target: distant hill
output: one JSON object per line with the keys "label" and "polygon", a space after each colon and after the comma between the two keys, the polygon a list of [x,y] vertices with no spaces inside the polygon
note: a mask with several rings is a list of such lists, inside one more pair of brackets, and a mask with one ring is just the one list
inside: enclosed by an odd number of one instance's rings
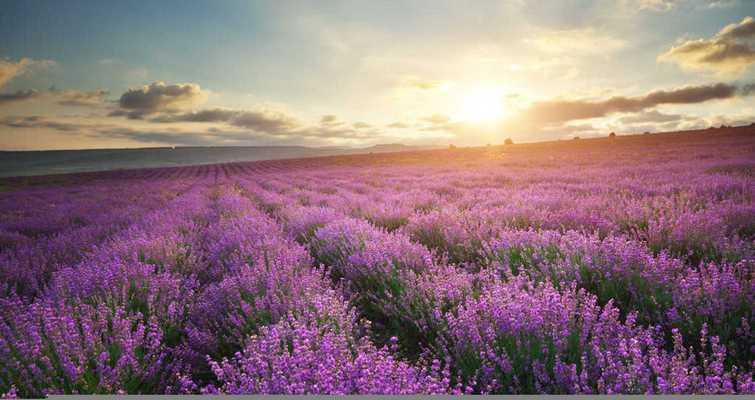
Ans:
{"label": "distant hill", "polygon": [[41,175],[121,169],[145,168],[250,161],[316,157],[324,156],[421,150],[430,148],[397,144],[381,144],[363,148],[331,147],[316,148],[301,146],[257,146],[235,147],[171,147],[127,149],[65,150],[43,151],[0,151],[0,177]]}

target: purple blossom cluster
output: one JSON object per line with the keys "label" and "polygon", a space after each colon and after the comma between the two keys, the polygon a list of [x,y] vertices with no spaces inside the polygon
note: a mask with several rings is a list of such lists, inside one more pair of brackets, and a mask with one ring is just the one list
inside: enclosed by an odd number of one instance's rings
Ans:
{"label": "purple blossom cluster", "polygon": [[13,185],[0,196],[0,394],[6,397],[36,397],[50,394],[161,393],[246,394],[754,393],[755,217],[752,138],[731,137],[707,147],[691,144],[573,149],[553,147],[523,151],[460,150],[429,155],[275,161],[85,174],[32,185]]}

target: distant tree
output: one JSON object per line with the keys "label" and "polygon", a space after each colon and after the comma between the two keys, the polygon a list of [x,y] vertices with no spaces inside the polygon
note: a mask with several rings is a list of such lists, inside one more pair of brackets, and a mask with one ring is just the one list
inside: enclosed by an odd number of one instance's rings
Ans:
{"label": "distant tree", "polygon": [[510,145],[514,144],[513,140],[510,138],[506,138],[504,142],[505,145]]}
{"label": "distant tree", "polygon": [[449,144],[449,149],[452,149],[450,150],[456,149],[456,146],[453,144]]}
{"label": "distant tree", "polygon": [[616,136],[615,132],[611,132],[608,136],[610,138],[615,138]]}
{"label": "distant tree", "polygon": [[643,134],[645,135],[649,135],[651,133],[649,131],[645,131]]}
{"label": "distant tree", "polygon": [[573,140],[578,140],[581,138],[579,136],[575,136],[574,135]]}

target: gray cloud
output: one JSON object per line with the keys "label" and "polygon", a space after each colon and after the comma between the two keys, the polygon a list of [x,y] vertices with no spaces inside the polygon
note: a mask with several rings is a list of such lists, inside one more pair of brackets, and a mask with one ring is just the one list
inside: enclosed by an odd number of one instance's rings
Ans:
{"label": "gray cloud", "polygon": [[20,90],[14,93],[0,94],[0,105],[17,102],[29,100],[40,97],[40,92],[33,90]]}
{"label": "gray cloud", "polygon": [[148,127],[137,127],[97,122],[81,122],[63,118],[50,118],[38,116],[28,116],[24,117],[10,117],[0,118],[0,126],[22,129],[49,129],[68,134],[75,134],[93,138],[126,139],[143,143],[164,144],[188,146],[239,145],[251,145],[263,143],[273,144],[278,143],[308,143],[313,144],[322,143],[322,139],[374,139],[380,135],[379,130],[369,129],[357,129],[349,127],[327,127],[318,125],[287,130],[248,130],[244,131],[221,129],[217,127],[210,127],[205,130],[185,130],[173,128],[161,129],[155,129]]}
{"label": "gray cloud", "polygon": [[658,61],[675,63],[686,69],[705,70],[728,74],[740,74],[755,63],[755,19],[748,16],[739,23],[726,26],[713,37],[709,39],[690,40],[673,47],[658,57]]}
{"label": "gray cloud", "polygon": [[121,96],[118,103],[121,109],[110,114],[116,116],[121,115],[125,115],[131,118],[137,118],[144,115],[162,112],[175,112],[200,105],[206,101],[207,97],[207,93],[203,92],[199,85],[192,83],[167,85],[163,82],[158,81],[138,89],[130,89]]}
{"label": "gray cloud", "polygon": [[160,131],[146,131],[125,127],[102,127],[95,130],[97,136],[115,139],[126,139],[144,143],[165,144],[180,146],[208,146],[249,144],[256,137],[249,133],[232,133],[216,131],[200,132],[182,132]]}
{"label": "gray cloud", "polygon": [[733,98],[739,95],[747,95],[746,91],[740,91],[736,86],[723,83],[707,85],[689,86],[671,90],[659,90],[650,92],[644,96],[628,97],[617,96],[604,100],[595,101],[581,100],[559,100],[539,102],[534,103],[513,121],[524,127],[532,128],[552,124],[557,124],[575,120],[597,118],[616,113],[632,113],[641,111],[665,104],[691,104],[700,103],[712,100]]}
{"label": "gray cloud", "polygon": [[332,114],[322,116],[318,124],[312,125],[306,125],[290,114],[277,110],[261,108],[254,110],[209,109],[192,112],[160,114],[148,121],[158,123],[178,123],[182,122],[203,123],[221,123],[236,128],[247,129],[255,133],[281,138],[307,138],[330,139],[334,138],[347,139],[367,139],[379,136],[382,132],[363,122],[349,124]]}
{"label": "gray cloud", "polygon": [[53,101],[57,104],[67,106],[83,106],[94,107],[104,104],[108,92],[103,90],[98,90],[90,92],[86,92],[74,90],[70,90],[60,91],[53,88],[48,91],[38,91],[33,89],[25,90],[20,90],[14,93],[0,94],[0,105],[5,104],[30,100],[39,100],[44,99]]}
{"label": "gray cloud", "polygon": [[184,122],[225,123],[236,127],[250,129],[259,132],[273,134],[289,132],[299,127],[301,124],[297,119],[290,115],[279,111],[266,109],[252,110],[231,110],[230,109],[209,109],[186,113],[161,115],[150,120],[153,122],[166,123]]}
{"label": "gray cloud", "polygon": [[324,126],[334,127],[336,126],[343,125],[345,122],[338,120],[337,116],[333,115],[323,115],[320,120],[320,124]]}
{"label": "gray cloud", "polygon": [[260,110],[258,111],[243,111],[231,121],[231,125],[267,133],[288,132],[300,126],[300,124],[296,118],[282,112],[270,110]]}
{"label": "gray cloud", "polygon": [[675,121],[679,121],[688,117],[686,117],[680,114],[668,114],[662,113],[656,110],[650,110],[652,111],[642,112],[635,115],[626,116],[619,119],[622,124],[651,123],[662,123]]}
{"label": "gray cloud", "polygon": [[87,125],[57,121],[38,116],[28,116],[24,117],[7,117],[0,119],[0,125],[15,128],[46,128],[64,132],[77,132],[87,127]]}
{"label": "gray cloud", "polygon": [[185,146],[201,146],[251,144],[255,140],[266,136],[249,132],[227,132],[215,129],[210,129],[206,132],[169,130],[160,130],[142,129],[103,123],[82,123],[38,116],[27,116],[25,117],[10,117],[0,118],[0,126],[15,128],[36,129],[49,129],[68,134],[77,134],[97,138],[124,139],[145,143],[180,145]]}

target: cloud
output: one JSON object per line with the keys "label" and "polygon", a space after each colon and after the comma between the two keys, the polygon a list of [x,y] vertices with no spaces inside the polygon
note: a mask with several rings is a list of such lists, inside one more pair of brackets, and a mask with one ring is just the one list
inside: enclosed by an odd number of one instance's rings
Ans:
{"label": "cloud", "polygon": [[24,58],[19,61],[14,63],[13,61],[0,60],[0,89],[9,81],[18,75],[22,74],[31,61],[30,59]]}
{"label": "cloud", "polygon": [[626,116],[619,119],[619,122],[623,124],[652,123],[661,123],[677,121],[688,118],[680,114],[666,114],[656,110],[652,110],[632,115]]}
{"label": "cloud", "polygon": [[407,77],[401,82],[401,86],[417,89],[424,90],[431,90],[440,88],[444,86],[444,82],[436,80],[423,79],[415,77]]}
{"label": "cloud", "polygon": [[36,98],[40,97],[40,92],[33,90],[19,90],[14,93],[0,94],[0,105],[17,102],[30,100]]}
{"label": "cloud", "polygon": [[300,122],[294,117],[282,112],[274,110],[261,109],[252,111],[243,111],[231,121],[231,125],[271,134],[282,132],[287,132],[300,126]]}
{"label": "cloud", "polygon": [[297,128],[302,124],[294,117],[281,111],[270,109],[261,108],[253,110],[233,110],[216,108],[184,113],[162,115],[149,120],[153,122],[164,123],[188,122],[221,123],[225,123],[236,127],[249,129],[270,134],[277,134],[283,132],[288,132]]}
{"label": "cloud", "polygon": [[101,105],[105,102],[105,98],[110,92],[103,90],[97,90],[89,92],[86,92],[74,90],[66,90],[64,91],[52,91],[48,92],[56,98],[56,103],[60,105],[69,106],[94,107],[95,106]]}
{"label": "cloud", "polygon": [[108,92],[103,90],[99,90],[88,92],[73,90],[68,90],[60,91],[52,88],[47,91],[39,91],[32,89],[15,91],[15,93],[0,94],[0,105],[31,100],[46,100],[51,101],[59,105],[67,106],[94,107],[104,104]]}
{"label": "cloud", "polygon": [[394,122],[392,123],[387,125],[388,128],[401,129],[405,129],[410,127],[409,124],[408,124],[401,122]]}
{"label": "cloud", "polygon": [[193,112],[163,114],[150,119],[149,122],[160,123],[180,123],[184,122],[201,123],[219,123],[226,124],[228,128],[243,129],[253,132],[274,137],[325,138],[329,139],[360,138],[371,138],[381,135],[382,132],[363,122],[348,124],[332,114],[322,116],[318,124],[312,125],[307,125],[291,114],[279,110],[261,107],[252,110],[212,109],[200,110]]}
{"label": "cloud", "polygon": [[732,7],[738,4],[738,0],[709,0],[707,3],[706,8],[712,9],[717,8],[727,8]]}
{"label": "cloud", "polygon": [[675,8],[681,1],[679,0],[636,0],[636,6],[641,10],[646,10],[658,12],[664,12],[669,11]]}
{"label": "cloud", "polygon": [[657,57],[659,62],[675,63],[685,69],[710,71],[722,74],[741,74],[755,63],[755,19],[748,16],[739,23],[731,24],[725,27],[710,39],[703,39],[689,40],[671,48]]}
{"label": "cloud", "polygon": [[592,101],[588,100],[554,100],[533,103],[516,121],[519,125],[530,128],[552,124],[558,124],[574,120],[597,118],[616,113],[632,113],[641,111],[665,104],[694,104],[713,100],[734,98],[739,95],[746,95],[748,91],[742,91],[733,85],[722,83],[708,85],[690,86],[669,90],[656,90],[641,96],[631,97],[616,96],[605,100]]}
{"label": "cloud", "polygon": [[582,54],[586,55],[599,54],[603,54],[621,49],[626,46],[626,41],[621,39],[615,38],[608,35],[606,33],[598,32],[592,28],[576,29],[545,31],[538,34],[531,38],[523,40],[525,43],[532,46],[540,51],[552,54],[563,54],[567,55]]}
{"label": "cloud", "polygon": [[678,9],[684,6],[689,6],[686,8],[703,9],[728,8],[737,4],[739,0],[623,0],[622,2],[625,7],[631,10],[656,12],[663,13]]}
{"label": "cloud", "polygon": [[333,115],[323,115],[320,120],[320,124],[326,126],[331,126],[331,127],[340,125],[344,124],[344,122],[338,120],[337,116]]}
{"label": "cloud", "polygon": [[131,140],[142,143],[159,144],[167,144],[177,146],[207,146],[230,145],[239,145],[250,144],[259,136],[246,132],[242,133],[236,132],[211,131],[203,132],[181,132],[163,131],[141,130],[128,127],[103,127],[96,129],[97,135],[112,139],[124,139]]}
{"label": "cloud", "polygon": [[15,128],[47,128],[62,132],[76,132],[84,129],[87,125],[57,121],[48,118],[37,116],[27,116],[25,117],[7,117],[0,119],[0,125]]}
{"label": "cloud", "polygon": [[56,64],[52,61],[48,60],[35,60],[28,58],[22,58],[16,62],[0,59],[0,88],[4,87],[10,80],[27,72],[33,68],[46,68]]}
{"label": "cloud", "polygon": [[448,123],[450,121],[450,117],[447,116],[442,114],[433,114],[433,115],[422,118],[423,121],[428,122],[434,125],[440,125]]}
{"label": "cloud", "polygon": [[153,122],[169,123],[174,122],[229,122],[239,114],[239,111],[217,108],[215,109],[208,109],[179,114],[170,114],[156,117],[151,120]]}
{"label": "cloud", "polygon": [[111,115],[126,115],[132,118],[138,118],[145,115],[161,112],[175,112],[195,107],[204,103],[207,99],[207,93],[203,91],[198,84],[190,83],[168,85],[161,81],[157,81],[138,89],[130,89],[121,96],[118,103],[121,109]]}
{"label": "cloud", "polygon": [[48,129],[71,135],[81,135],[91,138],[124,139],[143,143],[194,146],[231,145],[253,144],[255,140],[264,139],[266,134],[250,132],[230,132],[211,128],[204,132],[200,131],[184,131],[172,128],[155,130],[148,127],[142,127],[126,126],[98,121],[81,121],[66,117],[18,116],[0,118],[0,126],[22,129]]}

